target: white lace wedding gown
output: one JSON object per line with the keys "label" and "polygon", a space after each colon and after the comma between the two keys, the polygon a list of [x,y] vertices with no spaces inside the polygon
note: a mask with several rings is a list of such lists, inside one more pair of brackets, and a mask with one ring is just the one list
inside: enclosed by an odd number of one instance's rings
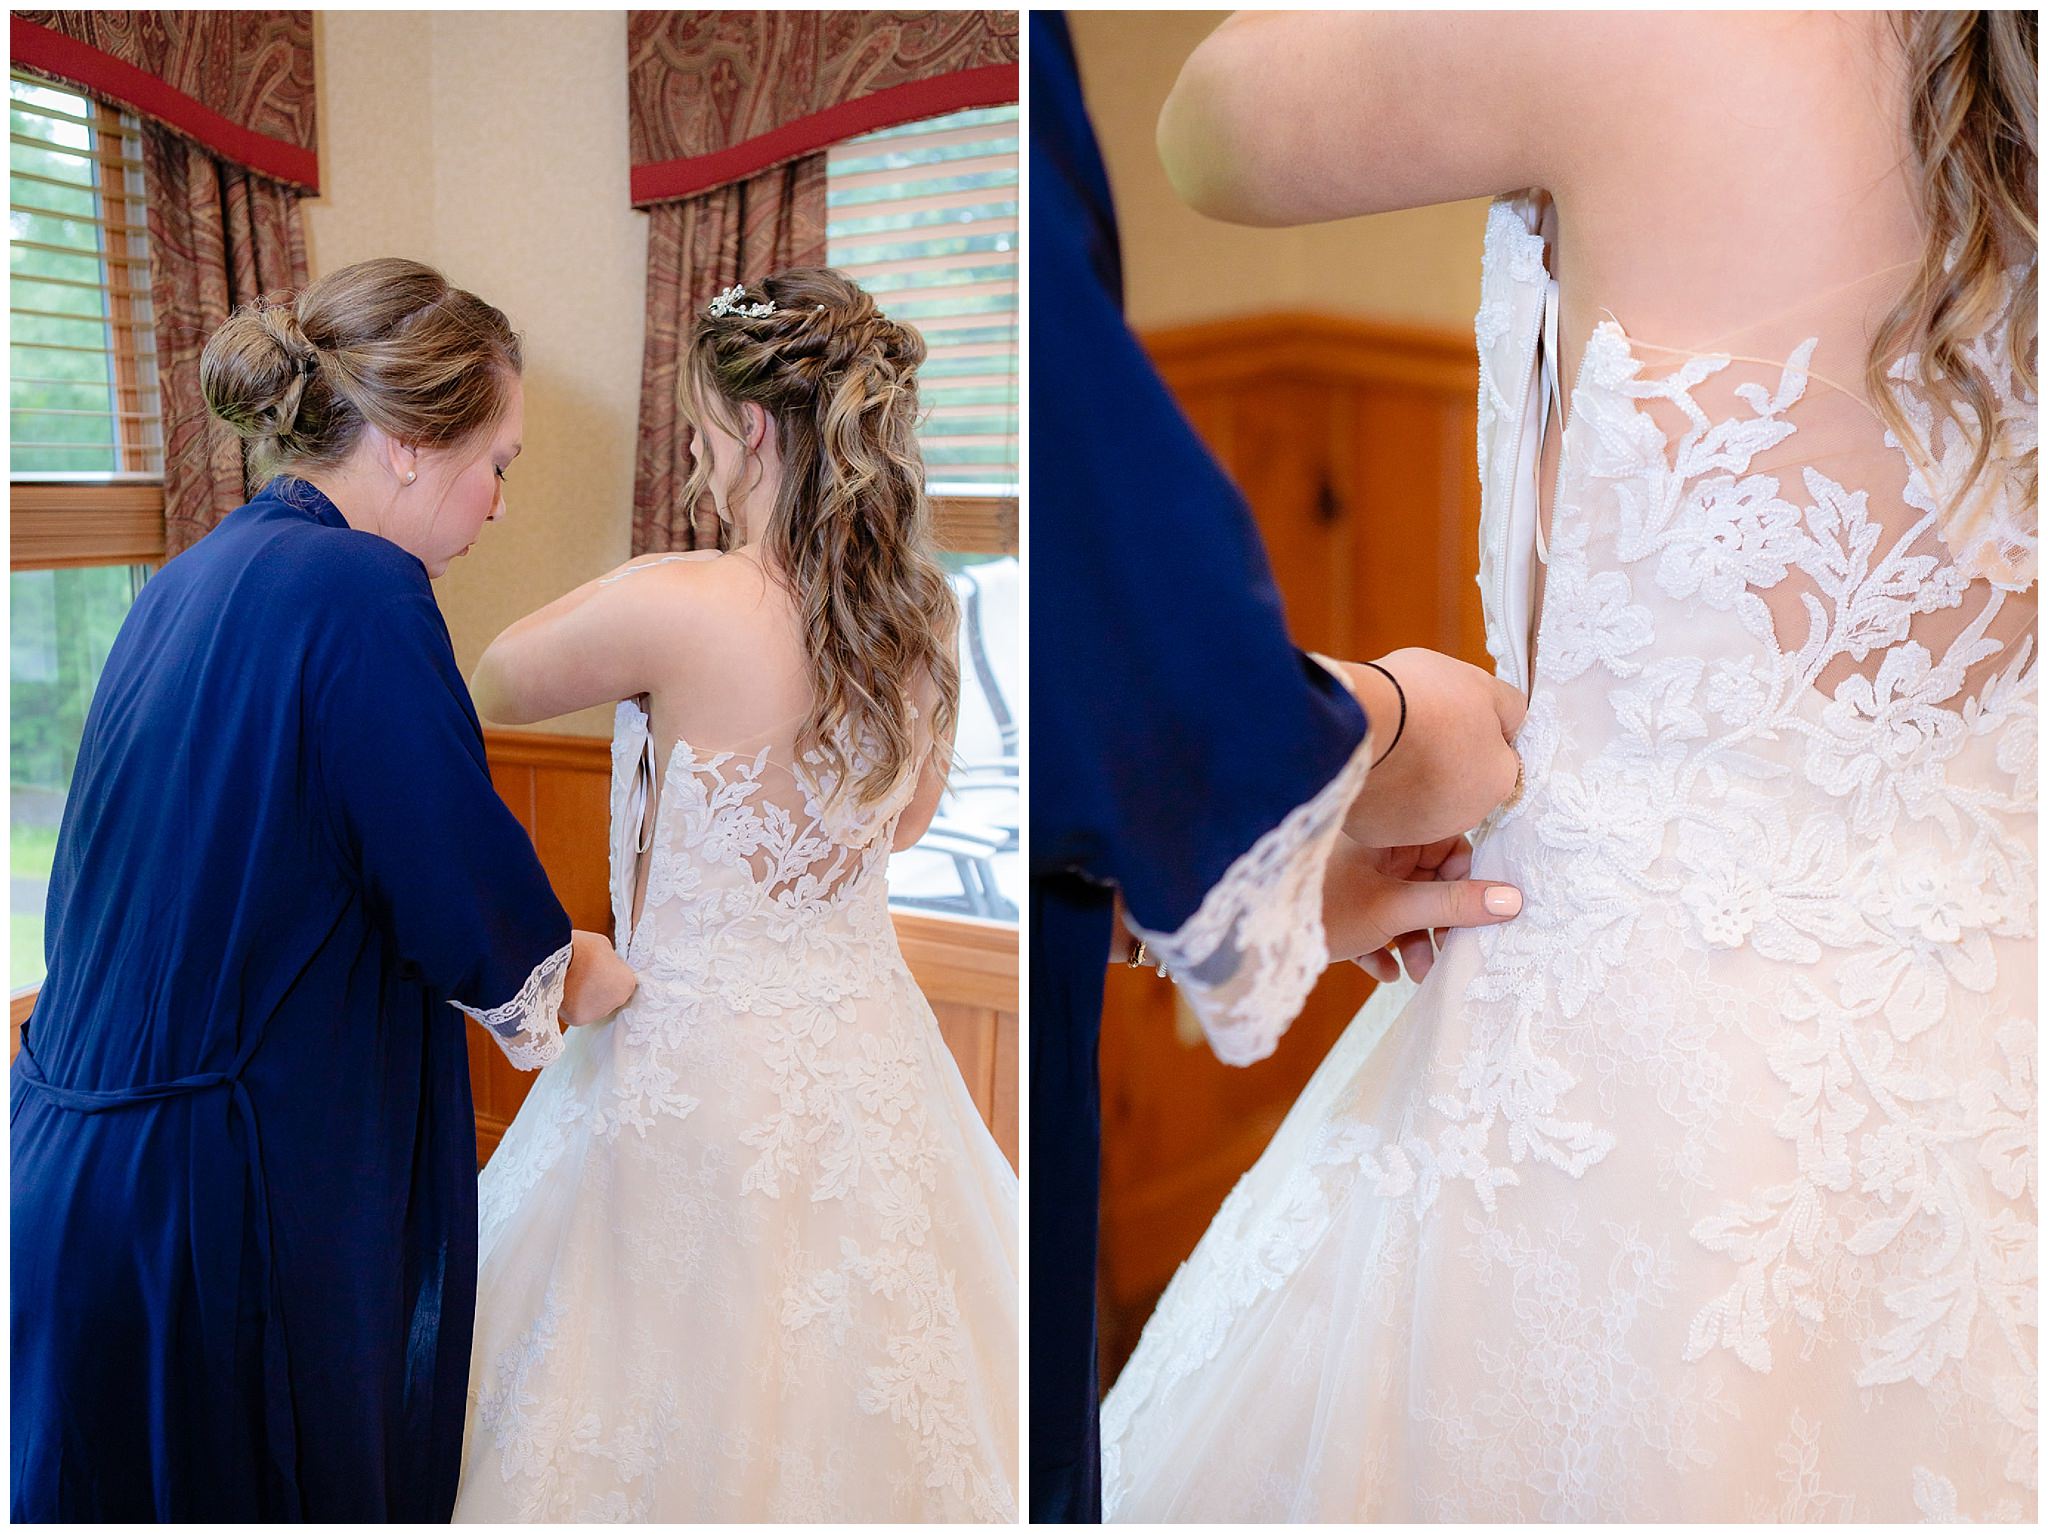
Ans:
{"label": "white lace wedding gown", "polygon": [[[2036,1510],[2036,705],[2034,505],[2008,464],[1961,516],[1944,509],[1970,452],[1921,405],[1912,361],[1896,371],[1921,430],[1920,468],[1837,380],[1861,378],[1860,349],[1798,327],[1724,357],[1659,352],[1606,321],[1590,339],[1565,418],[1523,754],[1526,790],[1477,837],[1473,876],[1514,881],[1527,897],[1516,922],[1452,935],[1424,984],[1383,986],[1340,1041],[1168,1290],[1104,1407],[1105,1505],[1117,1519],[2033,1520]],[[1530,580],[1554,299],[1535,200],[1524,197],[1492,209],[1479,317],[1482,573],[1490,647],[1503,677],[1529,687]],[[1989,340],[1977,352],[2002,381],[2002,451],[2033,444],[2035,408]]]}
{"label": "white lace wedding gown", "polygon": [[[804,788],[778,752],[705,754],[674,743],[645,835],[656,752],[645,713],[632,701],[619,705],[613,743],[611,899],[624,957],[641,978],[634,1000],[607,1024],[570,1030],[481,1176],[478,1311],[458,1521],[1014,1521],[1018,1428],[1017,1179],[983,1124],[896,943],[884,884],[891,837],[916,773],[878,810],[842,816],[817,784]],[[642,843],[650,862],[640,920],[629,922]]]}

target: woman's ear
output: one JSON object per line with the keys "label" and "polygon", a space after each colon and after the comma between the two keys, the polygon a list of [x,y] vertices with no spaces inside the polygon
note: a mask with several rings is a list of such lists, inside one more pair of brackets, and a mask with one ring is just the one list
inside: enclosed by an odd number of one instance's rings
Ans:
{"label": "woman's ear", "polygon": [[386,466],[396,483],[401,487],[412,483],[417,476],[418,464],[418,449],[397,440],[373,424],[365,427],[370,434],[375,453]]}
{"label": "woman's ear", "polygon": [[758,454],[765,444],[771,444],[773,440],[773,422],[763,407],[755,403],[749,402],[742,405],[742,423],[744,445],[750,454]]}

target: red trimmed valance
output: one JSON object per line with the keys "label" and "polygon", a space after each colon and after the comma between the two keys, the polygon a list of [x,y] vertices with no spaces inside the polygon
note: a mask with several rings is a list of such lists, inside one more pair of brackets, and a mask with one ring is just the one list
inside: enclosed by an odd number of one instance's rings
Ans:
{"label": "red trimmed valance", "polygon": [[858,134],[951,111],[1010,103],[1018,99],[1018,27],[1016,11],[639,11],[627,13],[632,203],[637,207],[672,200],[739,180]]}
{"label": "red trimmed valance", "polygon": [[10,21],[13,64],[73,84],[164,124],[235,164],[310,192],[318,192],[312,15],[311,11],[12,11]]}

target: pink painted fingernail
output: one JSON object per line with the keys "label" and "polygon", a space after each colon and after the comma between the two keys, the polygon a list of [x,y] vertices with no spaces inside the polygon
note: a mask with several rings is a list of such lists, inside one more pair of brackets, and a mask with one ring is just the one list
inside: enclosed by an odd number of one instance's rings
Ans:
{"label": "pink painted fingernail", "polygon": [[1485,891],[1482,904],[1489,913],[1497,916],[1510,917],[1519,913],[1523,905],[1523,898],[1520,891],[1510,886],[1498,885],[1489,888]]}

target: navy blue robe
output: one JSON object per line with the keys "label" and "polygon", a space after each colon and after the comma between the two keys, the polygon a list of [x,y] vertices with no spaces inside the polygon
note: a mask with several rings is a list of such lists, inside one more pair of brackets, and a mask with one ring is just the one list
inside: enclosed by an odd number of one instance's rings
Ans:
{"label": "navy blue robe", "polygon": [[1366,721],[1344,687],[1291,644],[1261,542],[1243,499],[1199,442],[1122,319],[1120,261],[1107,178],[1090,128],[1064,19],[1037,11],[1031,14],[1031,766],[1031,1517],[1036,1521],[1096,1521],[1100,1515],[1094,1298],[1100,1134],[1096,1048],[1116,886],[1141,926],[1177,930],[1234,860],[1337,774],[1362,740]]}
{"label": "navy blue robe", "polygon": [[12,1510],[16,1520],[447,1520],[459,1469],[475,1295],[476,1146],[461,1002],[483,1009],[512,1000],[534,969],[569,941],[570,925],[522,828],[491,787],[479,725],[421,563],[392,542],[357,530],[309,483],[280,479],[147,583],[114,644],[91,709],[58,841],[47,916],[48,970],[12,1078]]}

